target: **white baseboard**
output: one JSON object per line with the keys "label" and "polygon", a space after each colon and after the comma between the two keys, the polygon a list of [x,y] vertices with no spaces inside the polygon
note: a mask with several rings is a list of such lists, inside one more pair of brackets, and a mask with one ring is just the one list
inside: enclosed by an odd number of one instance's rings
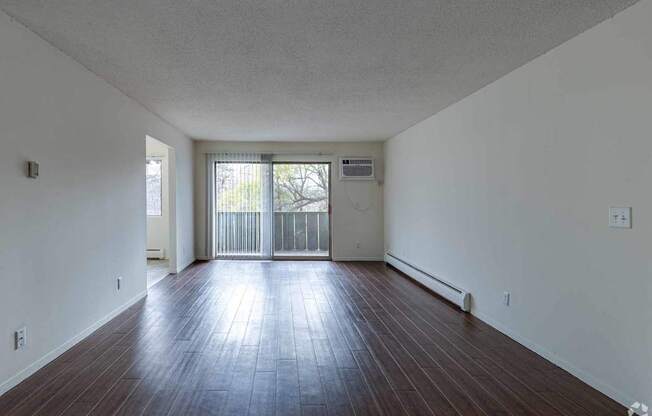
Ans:
{"label": "white baseboard", "polygon": [[383,257],[378,257],[374,256],[370,257],[357,257],[353,256],[355,257],[335,257],[334,256],[333,261],[369,261],[380,262],[384,261]]}
{"label": "white baseboard", "polygon": [[58,347],[43,356],[16,374],[0,384],[0,395],[5,393],[58,357],[66,351],[85,338],[100,327],[133,305],[147,295],[147,291],[143,291],[123,305],[114,310]]}
{"label": "white baseboard", "polygon": [[177,273],[181,272],[189,266],[199,258],[192,257],[185,262],[185,264],[181,264],[180,266],[177,266]]}
{"label": "white baseboard", "polygon": [[[538,344],[523,336],[494,319],[488,316],[472,307],[469,312],[490,326],[532,351],[571,374],[585,383],[609,397],[627,408],[635,401],[626,394],[610,385],[598,379],[590,373],[579,369],[561,357]],[[413,273],[403,272],[413,277]]]}
{"label": "white baseboard", "polygon": [[154,286],[167,277],[172,273],[168,273],[168,274],[158,277],[157,279],[151,282],[150,283],[148,278],[148,283],[147,287],[148,291]]}
{"label": "white baseboard", "polygon": [[627,408],[635,401],[622,392],[603,382],[592,375],[584,371],[579,369],[558,355],[535,343],[503,325],[499,322],[482,313],[472,310],[471,314],[475,316],[500,332],[539,355],[581,380],[585,383],[609,397]]}

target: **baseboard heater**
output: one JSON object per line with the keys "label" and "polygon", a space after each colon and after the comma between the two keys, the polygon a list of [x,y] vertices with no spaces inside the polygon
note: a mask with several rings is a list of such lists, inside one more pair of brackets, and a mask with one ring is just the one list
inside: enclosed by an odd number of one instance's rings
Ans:
{"label": "baseboard heater", "polygon": [[164,257],[164,250],[160,248],[152,248],[150,249],[146,249],[146,258],[149,259],[163,259]]}
{"label": "baseboard heater", "polygon": [[465,312],[470,311],[470,293],[463,290],[440,278],[428,273],[413,265],[399,258],[388,252],[384,257],[386,262],[415,280],[432,290],[436,293],[458,306]]}

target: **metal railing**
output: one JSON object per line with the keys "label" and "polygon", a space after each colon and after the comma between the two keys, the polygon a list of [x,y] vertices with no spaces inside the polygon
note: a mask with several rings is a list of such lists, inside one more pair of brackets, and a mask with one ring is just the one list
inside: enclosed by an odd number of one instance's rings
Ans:
{"label": "metal railing", "polygon": [[274,212],[274,249],[276,253],[283,252],[288,254],[304,252],[317,254],[317,252],[328,252],[329,248],[330,235],[328,212]]}
{"label": "metal railing", "polygon": [[[274,227],[273,246],[276,254],[285,255],[321,255],[328,254],[330,239],[329,217],[327,212],[274,212]],[[216,220],[216,247],[218,255],[239,255],[256,254],[261,252],[261,212],[218,212]]]}

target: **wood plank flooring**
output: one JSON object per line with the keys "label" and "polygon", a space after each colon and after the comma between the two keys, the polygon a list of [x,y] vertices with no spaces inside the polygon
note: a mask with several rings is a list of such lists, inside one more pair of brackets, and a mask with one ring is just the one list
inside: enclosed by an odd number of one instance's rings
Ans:
{"label": "wood plank flooring", "polygon": [[0,414],[8,416],[35,415],[389,415],[579,416],[624,415],[626,409],[472,316],[463,313],[419,287],[383,263],[213,261],[197,263],[178,275],[171,275],[150,289],[149,295],[0,398]]}

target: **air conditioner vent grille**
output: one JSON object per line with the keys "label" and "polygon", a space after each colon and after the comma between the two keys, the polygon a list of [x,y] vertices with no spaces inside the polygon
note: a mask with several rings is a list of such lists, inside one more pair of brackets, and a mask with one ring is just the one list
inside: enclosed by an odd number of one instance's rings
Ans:
{"label": "air conditioner vent grille", "polygon": [[345,165],[342,169],[345,176],[358,177],[362,176],[363,177],[367,177],[371,175],[373,171],[371,166],[351,165]]}
{"label": "air conditioner vent grille", "polygon": [[345,159],[344,161],[343,159],[343,164],[350,165],[362,164],[365,165],[371,165],[373,161],[369,159]]}

